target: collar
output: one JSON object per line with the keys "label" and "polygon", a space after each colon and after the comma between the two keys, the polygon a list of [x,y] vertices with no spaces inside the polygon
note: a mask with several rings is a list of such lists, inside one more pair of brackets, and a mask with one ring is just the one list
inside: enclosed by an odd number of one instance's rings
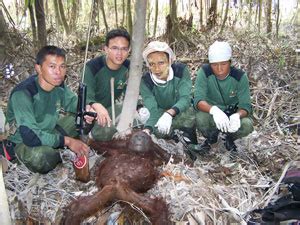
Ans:
{"label": "collar", "polygon": [[150,76],[155,85],[157,86],[165,84],[169,81],[173,79],[174,77],[174,72],[170,64],[169,69],[169,73],[168,77],[166,81],[164,80],[158,79],[156,75],[150,72]]}

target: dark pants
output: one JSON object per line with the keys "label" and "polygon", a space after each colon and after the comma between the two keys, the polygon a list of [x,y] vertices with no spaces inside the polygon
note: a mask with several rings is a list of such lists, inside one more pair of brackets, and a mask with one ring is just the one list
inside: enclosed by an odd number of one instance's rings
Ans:
{"label": "dark pants", "polygon": [[[54,169],[61,161],[60,152],[59,154],[59,149],[55,149],[49,146],[45,146],[29,147],[22,143],[16,145],[15,150],[17,157],[27,168],[33,172],[44,174]],[[53,131],[53,133],[59,133],[63,132],[67,135],[73,137],[77,136],[75,125],[75,118],[72,116],[65,116],[59,120],[57,124],[60,128]]]}
{"label": "dark pants", "polygon": [[[197,128],[202,134],[206,139],[210,139],[213,135],[219,132],[217,128],[213,119],[213,116],[208,113],[200,111],[199,110],[196,114],[196,124]],[[253,131],[253,127],[252,120],[248,117],[246,117],[241,119],[241,126],[238,131],[234,133],[230,133],[230,135],[233,139],[234,140],[244,137],[251,133]]]}

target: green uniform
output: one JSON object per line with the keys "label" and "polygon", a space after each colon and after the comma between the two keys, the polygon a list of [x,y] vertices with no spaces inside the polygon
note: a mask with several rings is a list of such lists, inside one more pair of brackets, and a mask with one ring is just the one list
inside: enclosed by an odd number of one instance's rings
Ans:
{"label": "green uniform", "polygon": [[[121,96],[125,93],[128,77],[129,64],[130,64],[129,60],[125,60],[121,67],[117,70],[112,70],[107,66],[106,61],[106,56],[105,55],[94,58],[88,62],[87,61],[84,78],[84,82],[87,86],[87,104],[97,103],[101,103],[109,112],[112,118],[111,107],[111,87],[110,82],[111,78],[114,78],[114,92],[115,100],[119,100]],[[91,132],[94,138],[94,139],[103,141],[111,139],[116,130],[115,126],[107,127],[101,127],[96,123]],[[122,105],[116,103],[115,108],[115,113],[116,117],[121,113]]]}
{"label": "green uniform", "polygon": [[[243,109],[247,111],[249,116],[252,113],[250,96],[249,83],[246,73],[241,70],[231,67],[229,75],[224,80],[220,80],[214,75],[210,65],[203,65],[201,69],[197,73],[195,85],[194,102],[196,108],[199,101],[206,101],[208,104],[217,106],[222,110],[224,110],[230,106],[234,106],[237,105],[238,109]],[[200,130],[204,137],[208,138],[212,133],[217,132],[217,129],[212,117],[209,113],[198,111],[196,114],[196,118],[197,128]],[[241,128],[236,132],[231,135],[236,139],[246,136],[253,131],[252,121],[249,117],[241,118]]]}
{"label": "green uniform", "polygon": [[183,64],[179,63],[173,63],[171,67],[172,67],[174,74],[173,79],[169,81],[165,84],[157,85],[153,82],[149,72],[145,73],[142,78],[140,90],[144,105],[150,112],[150,116],[145,125],[145,127],[158,134],[154,127],[158,120],[162,115],[165,111],[172,108],[176,111],[176,115],[172,122],[172,128],[177,128],[186,127],[191,128],[195,125],[194,111],[191,105],[191,95],[192,83],[189,71],[187,66]]}
{"label": "green uniform", "polygon": [[63,84],[55,88],[49,92],[43,90],[38,83],[38,77],[35,75],[18,84],[13,90],[9,98],[7,116],[7,120],[10,125],[15,128],[15,133],[9,136],[9,140],[17,144],[15,150],[18,157],[28,168],[34,172],[45,173],[55,168],[57,164],[61,161],[59,153],[57,149],[64,147],[64,135],[75,136],[77,133],[75,129],[75,117],[68,117],[60,118],[61,109],[67,112],[75,113],[77,104],[77,96],[67,87]]}

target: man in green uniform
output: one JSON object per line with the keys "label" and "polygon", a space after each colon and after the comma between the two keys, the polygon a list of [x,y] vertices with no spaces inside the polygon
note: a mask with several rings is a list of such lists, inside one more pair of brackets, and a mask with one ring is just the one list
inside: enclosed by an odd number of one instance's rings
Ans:
{"label": "man in green uniform", "polygon": [[217,41],[210,46],[208,54],[209,64],[203,65],[197,73],[194,98],[194,105],[197,110],[196,117],[197,128],[198,128],[206,139],[197,149],[205,152],[210,149],[210,145],[217,142],[219,133],[222,132],[226,135],[225,144],[226,149],[230,151],[237,151],[236,146],[234,143],[235,140],[240,138],[246,136],[253,131],[252,121],[249,117],[251,113],[251,106],[249,84],[248,78],[245,72],[236,68],[231,65],[231,60],[232,52],[231,48],[227,42],[221,42]]}
{"label": "man in green uniform", "polygon": [[150,71],[145,73],[142,78],[140,89],[142,98],[144,105],[144,110],[147,109],[150,114],[144,125],[144,131],[148,133],[154,132],[157,136],[164,137],[170,137],[171,131],[173,129],[178,129],[182,130],[192,143],[197,144],[197,138],[194,125],[195,123],[194,110],[191,103],[191,95],[192,83],[189,70],[185,64],[179,63],[174,63],[175,56],[171,48],[165,42],[153,41],[148,44],[143,53],[143,57]]}
{"label": "man in green uniform", "polygon": [[[67,112],[76,113],[77,101],[77,97],[64,83],[66,72],[65,54],[64,50],[54,46],[45,46],[37,53],[35,68],[38,74],[32,76],[18,84],[12,91],[8,102],[7,121],[15,131],[8,139],[12,142],[16,144],[15,151],[18,159],[22,162],[32,171],[44,174],[55,168],[61,161],[59,152],[59,148],[67,147],[78,155],[87,155],[89,150],[88,146],[80,140],[72,138],[77,135],[75,124],[75,116],[70,116],[60,117],[61,110]],[[90,124],[93,119],[92,117],[86,117]]]}
{"label": "man in green uniform", "polygon": [[[113,81],[114,101],[119,99],[125,91],[127,83],[129,66],[129,60],[127,60],[130,49],[130,35],[125,29],[113,29],[106,36],[105,45],[104,49],[106,54],[95,58],[87,62],[84,75],[84,82],[87,86],[87,103],[91,105],[97,114],[97,122],[94,126],[91,132],[93,139],[101,141],[111,140],[112,136],[116,132],[116,128],[114,124],[112,124],[112,107],[111,80]],[[115,104],[115,115],[118,116],[121,112],[121,104]]]}

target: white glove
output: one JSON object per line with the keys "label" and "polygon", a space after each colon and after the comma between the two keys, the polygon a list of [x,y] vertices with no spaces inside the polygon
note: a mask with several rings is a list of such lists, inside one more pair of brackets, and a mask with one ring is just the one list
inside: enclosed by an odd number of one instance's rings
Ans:
{"label": "white glove", "polygon": [[148,109],[144,107],[143,107],[139,109],[138,112],[140,119],[140,121],[144,124],[146,123],[150,116],[150,113]]}
{"label": "white glove", "polygon": [[173,117],[171,115],[166,112],[159,118],[159,119],[157,123],[156,122],[155,127],[157,127],[159,132],[163,134],[168,134],[170,130],[172,122]]}
{"label": "white glove", "polygon": [[240,122],[240,117],[239,113],[236,113],[232,114],[229,118],[230,122],[230,126],[229,127],[228,132],[232,133],[237,132],[241,125]]}
{"label": "white glove", "polygon": [[230,124],[228,116],[220,109],[216,106],[212,106],[209,112],[213,117],[215,123],[217,127],[217,129],[221,130],[223,132],[228,132],[229,126]]}

